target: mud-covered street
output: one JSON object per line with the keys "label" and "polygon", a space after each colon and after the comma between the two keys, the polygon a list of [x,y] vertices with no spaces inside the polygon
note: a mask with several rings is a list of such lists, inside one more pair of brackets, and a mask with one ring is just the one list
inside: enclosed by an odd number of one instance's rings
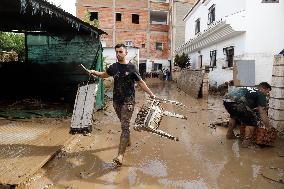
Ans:
{"label": "mud-covered street", "polygon": [[[119,188],[182,188],[195,189],[216,188],[220,189],[235,188],[284,188],[283,184],[271,180],[271,178],[283,178],[284,163],[283,158],[279,156],[279,151],[283,151],[284,143],[283,139],[277,141],[274,147],[255,149],[241,148],[238,140],[225,140],[226,127],[209,128],[210,123],[220,120],[226,119],[227,115],[222,105],[221,97],[205,96],[201,99],[195,99],[177,89],[173,82],[164,82],[157,79],[147,80],[150,87],[158,97],[176,100],[186,105],[188,109],[183,108],[172,105],[165,105],[164,108],[170,111],[186,115],[188,120],[164,117],[160,125],[160,129],[178,137],[180,141],[174,141],[144,132],[138,132],[131,129],[131,137],[132,145],[127,149],[124,161],[124,165],[120,168],[115,168],[112,160],[117,154],[120,132],[120,126],[119,121],[115,114],[110,100],[106,109],[96,113],[95,118],[94,128],[91,136],[76,135],[74,139],[59,153],[34,175],[16,188],[23,189],[38,189],[42,188],[67,189]],[[132,124],[145,97],[141,90],[137,90],[136,99],[137,103],[132,120]],[[268,174],[270,179],[266,178]]]}

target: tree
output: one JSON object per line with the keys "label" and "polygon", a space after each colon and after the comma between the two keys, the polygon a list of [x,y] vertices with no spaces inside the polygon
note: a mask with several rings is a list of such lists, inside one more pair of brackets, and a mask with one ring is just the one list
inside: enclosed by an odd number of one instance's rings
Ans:
{"label": "tree", "polygon": [[175,66],[179,66],[181,69],[186,68],[190,66],[190,60],[187,54],[183,53],[180,57],[177,53],[175,56],[174,60],[174,64]]}
{"label": "tree", "polygon": [[14,33],[12,33],[0,32],[0,51],[14,51],[18,54],[19,58],[20,61],[24,61],[25,57],[25,38],[24,34]]}
{"label": "tree", "polygon": [[90,16],[91,18],[91,12],[90,12],[87,10],[84,17],[84,21],[95,27],[99,28],[99,21],[96,19],[95,19],[91,21]]}

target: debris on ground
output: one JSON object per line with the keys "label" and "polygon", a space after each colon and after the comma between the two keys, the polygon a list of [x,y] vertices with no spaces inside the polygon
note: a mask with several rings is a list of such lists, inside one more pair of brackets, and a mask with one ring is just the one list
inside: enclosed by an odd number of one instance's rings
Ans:
{"label": "debris on ground", "polygon": [[224,127],[228,127],[229,123],[229,120],[220,120],[222,121],[217,121],[209,124],[211,125],[207,126],[213,129],[216,129],[217,126]]}
{"label": "debris on ground", "polygon": [[284,170],[279,168],[271,167],[270,168],[266,168],[261,171],[261,175],[265,178],[276,182],[283,183],[284,185]]}

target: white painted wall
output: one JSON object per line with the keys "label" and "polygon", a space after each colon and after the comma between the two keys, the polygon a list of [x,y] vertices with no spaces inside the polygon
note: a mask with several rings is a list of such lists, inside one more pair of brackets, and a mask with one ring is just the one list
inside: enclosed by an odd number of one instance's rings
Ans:
{"label": "white painted wall", "polygon": [[[209,77],[210,83],[219,85],[227,81],[232,79],[232,70],[222,69],[222,67],[225,63],[225,57],[223,54],[223,47],[234,46],[235,55],[235,59],[251,60],[255,60],[255,71],[256,75],[255,78],[256,84],[263,81],[271,82],[272,75],[273,55],[279,53],[284,47],[284,24],[282,24],[284,17],[284,0],[279,0],[279,3],[261,3],[261,0],[207,0],[203,5],[201,0],[193,12],[191,12],[185,20],[186,24],[185,41],[186,42],[190,39],[195,38],[195,21],[197,18],[201,18],[201,32],[208,28],[207,24],[208,14],[208,10],[212,4],[216,4],[215,12],[216,16],[216,21],[223,19],[232,26],[235,31],[245,31],[245,33],[227,40],[218,43],[200,50],[200,52],[203,56],[203,65],[209,65],[210,55],[210,50],[217,50],[217,68],[210,72]],[[191,57],[192,68],[197,68],[197,57],[200,53],[193,52],[188,55]]]}
{"label": "white painted wall", "polygon": [[153,70],[154,66],[154,64],[162,64],[162,69],[170,69],[170,64],[168,60],[162,59],[157,59],[153,60],[147,59],[146,64],[146,72],[151,72]]}
{"label": "white painted wall", "polygon": [[278,54],[284,47],[284,0],[279,0],[279,3],[261,3],[261,0],[247,0],[246,2],[247,10],[247,14],[246,18],[247,22],[247,29],[246,36],[247,34],[246,47],[246,53],[270,53],[271,55]]}
{"label": "white painted wall", "polygon": [[[202,31],[208,28],[207,22],[208,20],[208,9],[214,4],[216,4],[215,11],[215,20],[228,19],[232,19],[237,16],[233,13],[237,13],[242,11],[245,10],[246,0],[207,0],[203,5],[201,0],[198,5],[194,8],[193,12],[190,13],[185,20],[186,24],[185,35],[185,42],[194,37],[195,37],[195,22],[199,17],[201,22],[200,31]],[[241,26],[243,25],[240,21],[235,25],[237,26]],[[242,15],[238,13],[238,17],[242,17]]]}
{"label": "white painted wall", "polygon": [[230,39],[213,45],[208,47],[201,50],[200,53],[195,52],[189,55],[192,57],[191,61],[193,69],[198,69],[197,61],[197,57],[201,54],[203,57],[203,65],[210,65],[210,51],[215,50],[217,50],[217,57],[216,55],[217,63],[217,67],[212,70],[210,70],[209,76],[210,80],[209,81],[210,85],[218,85],[222,84],[227,81],[232,80],[233,76],[233,73],[231,69],[222,69],[223,66],[227,66],[225,60],[225,56],[223,53],[223,49],[224,47],[233,46],[235,47],[234,52],[235,50],[235,56],[239,57],[243,56],[244,52],[245,39],[245,35],[240,35]]}

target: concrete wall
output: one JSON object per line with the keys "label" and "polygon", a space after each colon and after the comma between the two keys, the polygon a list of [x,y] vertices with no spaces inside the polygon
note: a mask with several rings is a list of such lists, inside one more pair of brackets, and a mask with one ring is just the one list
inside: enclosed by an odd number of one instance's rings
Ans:
{"label": "concrete wall", "polygon": [[179,2],[174,2],[173,7],[173,13],[172,27],[173,29],[172,34],[173,36],[172,47],[173,51],[175,49],[184,43],[185,39],[185,23],[183,20],[183,19],[187,12],[191,9],[193,4],[191,3],[185,2],[181,2],[177,1]]}
{"label": "concrete wall", "polygon": [[193,71],[195,70],[181,70],[181,71],[178,78],[177,79],[177,84],[178,88],[179,88],[188,94],[198,99],[200,90],[202,90],[202,86],[203,78],[204,74],[199,70]]}

